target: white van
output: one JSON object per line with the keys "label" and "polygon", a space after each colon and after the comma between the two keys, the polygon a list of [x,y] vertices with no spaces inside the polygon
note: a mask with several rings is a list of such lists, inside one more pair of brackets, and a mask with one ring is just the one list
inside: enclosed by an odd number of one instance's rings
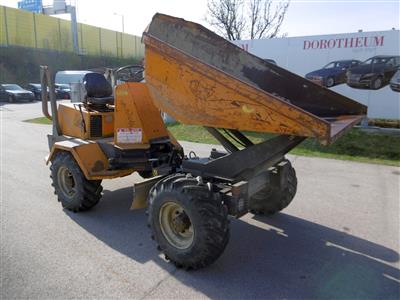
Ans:
{"label": "white van", "polygon": [[69,70],[67,71],[58,71],[56,74],[55,79],[55,83],[58,84],[66,84],[70,85],[71,102],[82,102],[84,99],[85,95],[85,91],[83,85],[83,78],[86,74],[90,73],[94,73],[91,71],[74,71]]}
{"label": "white van", "polygon": [[58,71],[56,74],[55,79],[55,83],[58,84],[65,84],[78,83],[82,83],[83,81],[83,77],[88,73],[94,73],[91,71],[85,71],[87,70],[81,71],[73,71],[67,70],[69,71]]}

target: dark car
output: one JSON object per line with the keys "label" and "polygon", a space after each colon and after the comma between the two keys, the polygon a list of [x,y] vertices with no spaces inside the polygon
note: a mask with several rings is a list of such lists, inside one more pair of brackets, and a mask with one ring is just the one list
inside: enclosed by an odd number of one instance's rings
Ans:
{"label": "dark car", "polygon": [[70,93],[71,93],[70,86],[69,84],[55,84],[55,90],[57,99],[69,99],[71,98]]}
{"label": "dark car", "polygon": [[346,73],[348,69],[359,65],[362,62],[358,60],[341,60],[339,61],[335,61],[331,62],[326,65],[321,69],[313,71],[305,75],[305,78],[310,80],[320,85],[327,87],[331,87],[339,84],[346,83]]}
{"label": "dark car", "polygon": [[[56,98],[59,99],[70,99],[70,88],[69,84],[55,84],[55,88]],[[36,101],[37,100],[41,100],[41,84],[37,84],[32,83],[28,84],[27,89],[34,93]]]}
{"label": "dark car", "polygon": [[24,89],[18,85],[16,84],[0,84],[0,100],[5,101],[7,101],[11,103],[13,102],[24,101],[29,101],[34,102],[35,98],[34,94],[30,91]]}
{"label": "dark car", "polygon": [[394,75],[391,80],[390,83],[390,87],[392,90],[396,92],[400,92],[400,68]]}
{"label": "dark car", "polygon": [[377,90],[389,84],[390,80],[399,68],[400,64],[400,56],[379,55],[381,56],[375,56],[368,59],[364,62],[358,66],[351,69],[347,72],[347,83],[350,87],[357,88],[361,88]]}
{"label": "dark car", "polygon": [[27,90],[30,90],[34,95],[36,100],[41,100],[41,84],[39,84],[29,83],[27,86]]}

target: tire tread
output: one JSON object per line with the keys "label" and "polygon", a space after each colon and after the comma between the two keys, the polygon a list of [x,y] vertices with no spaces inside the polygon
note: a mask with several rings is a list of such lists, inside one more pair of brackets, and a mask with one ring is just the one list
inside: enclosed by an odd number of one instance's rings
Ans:
{"label": "tire tread", "polygon": [[287,178],[286,177],[287,183],[286,188],[282,190],[282,189],[276,187],[270,186],[260,191],[251,197],[250,202],[250,211],[255,214],[264,214],[271,215],[276,213],[284,209],[290,204],[294,197],[297,191],[297,180],[296,173],[290,162],[286,160],[290,165]]}
{"label": "tire tread", "polygon": [[[65,151],[61,151],[56,153],[53,159],[50,168],[51,173],[50,177],[52,180],[52,186],[53,186],[59,202],[61,202],[62,206],[66,209],[75,212],[79,212],[86,211],[97,205],[101,198],[103,189],[101,185],[101,180],[90,180],[86,179],[83,173],[71,154]],[[57,168],[62,165],[65,165],[78,178],[74,178],[77,183],[81,185],[77,196],[79,200],[72,202],[65,200],[61,191],[59,191],[57,179]]]}
{"label": "tire tread", "polygon": [[[157,243],[157,247],[163,252],[170,262],[174,263],[176,267],[187,269],[198,269],[211,264],[222,254],[229,240],[229,224],[227,210],[220,201],[216,200],[215,193],[211,192],[206,185],[199,183],[197,179],[188,174],[177,173],[165,178],[155,185],[149,194],[149,223],[152,231],[152,235]],[[162,193],[172,193],[185,195],[185,204],[190,206],[190,210],[195,210],[200,217],[201,221],[197,228],[205,237],[201,242],[194,246],[197,251],[184,254],[177,254],[174,247],[168,244],[155,227],[158,223],[156,219],[155,202],[159,200]]]}

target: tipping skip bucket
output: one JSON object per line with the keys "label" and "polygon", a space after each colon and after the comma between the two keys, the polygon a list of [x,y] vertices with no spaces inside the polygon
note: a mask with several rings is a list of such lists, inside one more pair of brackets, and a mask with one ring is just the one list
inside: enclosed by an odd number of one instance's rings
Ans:
{"label": "tipping skip bucket", "polygon": [[146,81],[155,104],[162,110],[182,123],[222,128],[293,135],[318,138],[322,144],[332,143],[346,129],[359,122],[367,113],[366,106],[318,85],[249,53],[198,24],[161,14],[156,14],[143,36],[145,45]]}

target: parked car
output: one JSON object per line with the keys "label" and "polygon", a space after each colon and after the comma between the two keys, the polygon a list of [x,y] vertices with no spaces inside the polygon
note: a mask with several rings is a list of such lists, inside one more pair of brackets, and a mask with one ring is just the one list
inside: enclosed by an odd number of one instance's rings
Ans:
{"label": "parked car", "polygon": [[[59,99],[70,99],[70,88],[69,84],[55,84],[55,88],[56,98]],[[28,84],[27,89],[34,93],[36,101],[37,100],[41,100],[41,84],[37,84],[32,83]]]}
{"label": "parked car", "polygon": [[358,60],[341,60],[337,61],[333,61],[329,63],[322,68],[311,72],[305,75],[305,78],[310,80],[320,85],[327,87],[332,87],[339,84],[346,83],[346,73],[348,69],[359,65],[362,62]]}
{"label": "parked car", "polygon": [[31,91],[24,89],[18,85],[16,84],[0,84],[0,99],[4,101],[7,101],[11,103],[13,102],[24,101],[31,101],[31,102],[35,101],[35,97],[33,93]]}
{"label": "parked car", "polygon": [[57,99],[70,99],[71,97],[70,93],[71,93],[70,85],[68,84],[55,84],[55,90]]}
{"label": "parked car", "polygon": [[399,69],[392,78],[390,82],[390,87],[393,91],[398,92],[400,92],[400,69]]}
{"label": "parked car", "polygon": [[350,87],[357,88],[363,88],[377,90],[389,84],[390,80],[399,68],[400,64],[400,56],[379,55],[381,56],[375,56],[368,59],[364,62],[358,66],[350,69],[347,73],[347,83]]}
{"label": "parked car", "polygon": [[41,99],[41,84],[29,83],[26,89],[30,91],[34,94],[36,100],[40,101]]}

